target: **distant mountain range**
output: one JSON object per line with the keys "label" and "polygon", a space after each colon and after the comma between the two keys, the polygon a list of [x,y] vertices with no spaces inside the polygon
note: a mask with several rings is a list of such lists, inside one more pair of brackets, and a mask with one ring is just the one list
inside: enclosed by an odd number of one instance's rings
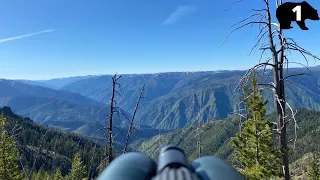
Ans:
{"label": "distant mountain range", "polygon": [[[151,100],[144,100],[142,105],[138,112],[137,121],[138,124],[146,124],[156,128],[173,129],[182,128],[195,122],[197,114],[200,110],[200,118],[205,122],[215,119],[225,118],[237,110],[237,106],[240,101],[240,94],[235,92],[234,90],[240,79],[244,75],[245,71],[210,71],[208,72],[194,72],[185,73],[181,72],[169,73],[124,75],[120,82],[122,86],[122,98],[118,101],[119,105],[127,112],[131,112],[133,108],[142,84],[147,84],[145,95]],[[320,110],[320,87],[319,89],[320,68],[311,68],[311,74],[311,75],[298,76],[290,78],[286,85],[287,101],[295,108],[301,107]],[[61,88],[96,100],[103,103],[107,103],[110,98],[110,94],[106,93],[111,89],[111,75],[104,75],[77,81],[69,84]],[[273,112],[273,97],[271,91],[265,91],[265,98],[269,100],[268,112]],[[310,74],[310,72],[305,69],[296,68],[288,70],[292,74],[305,72]],[[272,82],[271,76],[266,76],[266,82]]]}
{"label": "distant mountain range", "polygon": [[[204,72],[180,72],[149,74],[132,74],[124,75],[119,81],[122,87],[122,98],[117,99],[118,104],[129,116],[135,105],[140,90],[143,84],[146,84],[145,96],[150,99],[144,99],[138,111],[136,122],[138,126],[146,125],[154,128],[169,129],[178,129],[193,124],[196,120],[198,112],[200,112],[200,117],[203,122],[211,120],[225,118],[237,110],[237,106],[240,101],[240,94],[235,92],[234,90],[240,79],[244,74],[244,71],[208,71]],[[87,132],[84,134],[91,134],[96,130],[92,127],[98,127],[94,124],[90,124],[92,117],[98,122],[104,121],[109,111],[105,110],[96,117],[93,116],[103,107],[107,105],[110,99],[111,79],[111,75],[104,75],[100,76],[90,76],[51,80],[47,81],[61,87],[57,90],[52,89],[45,87],[40,87],[42,82],[36,81],[24,81],[0,80],[0,106],[8,105],[14,110],[23,115],[29,116],[36,121],[48,125],[57,126],[79,132]],[[287,101],[295,108],[301,107],[320,110],[320,68],[316,67],[311,69],[311,75],[298,76],[290,78],[286,85]],[[268,112],[272,112],[272,106],[273,99],[271,91],[266,91],[264,97],[270,101],[268,108]],[[289,69],[290,74],[303,72],[310,73],[306,69]],[[125,127],[125,122],[123,116],[115,122],[120,126]],[[266,83],[272,80],[270,75],[265,75]]]}
{"label": "distant mountain range", "polygon": [[82,95],[66,91],[52,89],[40,86],[30,85],[17,81],[1,79],[0,82],[0,106],[10,106],[15,112],[31,118],[35,121],[48,126],[56,126],[73,131],[93,120],[103,120],[108,114],[108,108],[96,115],[97,112],[105,106],[105,105],[87,97],[82,96]]}

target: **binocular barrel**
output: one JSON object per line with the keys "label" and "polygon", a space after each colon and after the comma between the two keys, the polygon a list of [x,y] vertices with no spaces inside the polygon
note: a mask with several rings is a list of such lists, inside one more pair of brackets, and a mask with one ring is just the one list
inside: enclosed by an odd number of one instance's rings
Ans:
{"label": "binocular barrel", "polygon": [[198,176],[197,175],[191,167],[190,169],[190,167],[185,154],[183,150],[176,146],[170,145],[166,146],[163,146],[160,151],[159,158],[158,167],[156,176],[151,179],[154,180],[199,180]]}
{"label": "binocular barrel", "polygon": [[165,168],[169,166],[170,167],[175,167],[177,168],[182,166],[188,168],[189,168],[188,162],[186,158],[186,156],[183,150],[176,146],[170,145],[166,146],[163,146],[160,151],[158,167],[157,172],[159,173]]}

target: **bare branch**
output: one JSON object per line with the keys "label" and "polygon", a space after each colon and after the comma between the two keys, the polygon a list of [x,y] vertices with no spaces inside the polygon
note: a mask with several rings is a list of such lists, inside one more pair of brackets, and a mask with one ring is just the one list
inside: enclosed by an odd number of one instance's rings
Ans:
{"label": "bare branch", "polygon": [[123,153],[126,153],[127,152],[127,148],[129,143],[130,133],[131,135],[131,129],[132,129],[134,125],[134,121],[136,114],[137,111],[142,97],[143,95],[143,93],[145,89],[145,83],[142,87],[141,92],[140,90],[140,94],[137,101],[133,114],[131,120],[130,124],[126,138],[125,147],[124,145]]}
{"label": "bare branch", "polygon": [[99,110],[99,111],[92,115],[92,116],[89,120],[88,122],[90,122],[94,119],[96,115],[100,114],[105,108],[109,106],[110,105],[106,105]]}
{"label": "bare branch", "polygon": [[[260,42],[262,39],[267,33],[267,31],[265,31],[261,36],[262,31],[263,33],[264,28],[268,27],[265,25],[260,31],[257,37],[258,39],[252,48],[249,54],[250,56],[252,52],[252,51],[257,48],[257,47],[260,43]],[[260,39],[259,37],[260,35]]]}
{"label": "bare branch", "polygon": [[297,128],[299,128],[296,121],[295,116],[297,112],[297,110],[294,114],[293,110],[290,105],[286,102],[286,104],[289,108],[291,112],[292,117],[291,118],[293,121],[294,119],[294,129],[295,135],[293,147],[294,153],[296,149],[295,150],[296,145],[297,135]]}
{"label": "bare branch", "polygon": [[224,11],[229,11],[231,9],[238,3],[242,2],[242,0],[237,0],[235,1],[230,5],[229,9],[228,9]]}
{"label": "bare branch", "polygon": [[288,76],[283,79],[284,80],[291,77],[298,76],[306,75],[310,75],[312,74],[302,73],[298,73],[300,74],[296,74],[290,75]]}
{"label": "bare branch", "polygon": [[253,22],[249,22],[234,29],[230,32],[229,33],[225,39],[224,40],[222,44],[221,43],[221,47],[224,43],[232,33],[240,29],[249,25],[256,24],[266,24],[266,22],[265,22],[251,21]]}
{"label": "bare branch", "polygon": [[247,71],[245,74],[240,80],[238,84],[235,89],[235,91],[239,90],[242,85],[243,87],[244,82],[248,80],[248,79],[252,73],[252,72],[257,70],[257,69],[262,67],[271,66],[273,69],[274,67],[274,65],[270,63],[266,62],[264,63],[260,63],[256,65]]}
{"label": "bare branch", "polygon": [[118,96],[122,97],[122,96],[116,89],[115,91],[118,95]]}
{"label": "bare branch", "polygon": [[[260,13],[257,13],[253,14],[236,23],[231,26],[232,27],[233,27],[248,20],[256,16],[261,16],[266,17],[262,14]],[[260,20],[259,22],[261,22]]]}
{"label": "bare branch", "polygon": [[274,84],[275,83],[270,82],[272,83],[266,83],[268,84],[262,83],[258,83],[258,85],[267,86],[271,86],[273,89],[274,91],[276,88]]}

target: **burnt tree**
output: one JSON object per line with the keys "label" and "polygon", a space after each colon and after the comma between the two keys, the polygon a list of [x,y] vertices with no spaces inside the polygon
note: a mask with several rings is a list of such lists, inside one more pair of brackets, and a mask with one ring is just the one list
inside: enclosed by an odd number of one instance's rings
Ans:
{"label": "burnt tree", "polygon": [[[290,61],[288,56],[291,51],[298,52],[305,61],[307,65],[302,64],[306,68],[310,57],[316,60],[320,59],[299,45],[293,38],[285,37],[284,33],[279,24],[272,22],[271,12],[273,11],[270,7],[270,0],[260,0],[264,8],[258,9],[251,9],[253,13],[244,19],[233,25],[234,29],[228,34],[226,39],[233,33],[238,30],[248,26],[258,26],[259,31],[256,37],[256,41],[249,54],[250,55],[253,51],[260,50],[261,54],[258,63],[248,70],[240,81],[237,89],[247,84],[249,76],[255,71],[259,72],[262,81],[266,73],[266,70],[270,69],[273,76],[273,82],[261,82],[259,85],[265,87],[264,89],[271,89],[273,93],[274,103],[274,110],[276,114],[275,125],[275,132],[278,138],[278,143],[282,156],[282,172],[285,180],[290,180],[289,167],[287,129],[288,122],[293,122],[295,130],[297,126],[295,119],[295,113],[286,100],[285,91],[285,83],[289,77],[303,75],[306,73],[295,74],[291,75],[285,74],[285,70],[288,71],[288,64],[301,64],[298,62]],[[283,4],[282,0],[275,0],[276,6],[277,7]],[[267,52],[271,57],[263,60],[263,57]],[[290,111],[290,116],[286,116],[286,108],[288,107]],[[231,5],[233,6],[244,0],[238,0]]]}
{"label": "burnt tree", "polygon": [[[115,97],[117,93],[120,97],[121,96],[117,89],[117,87],[121,88],[120,84],[118,83],[119,79],[123,76],[115,74],[112,78],[112,83],[111,94],[109,110],[108,123],[107,121],[108,127],[106,135],[107,141],[107,142],[105,154],[105,157],[108,157],[108,163],[109,165],[112,161],[113,159],[113,138],[114,138],[112,133],[113,127],[113,121],[114,113],[119,113],[119,112],[116,100]],[[108,156],[107,154],[108,152]]]}

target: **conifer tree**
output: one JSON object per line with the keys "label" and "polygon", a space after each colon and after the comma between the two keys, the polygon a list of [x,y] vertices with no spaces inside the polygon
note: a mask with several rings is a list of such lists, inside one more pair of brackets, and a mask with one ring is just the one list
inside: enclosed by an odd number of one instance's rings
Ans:
{"label": "conifer tree", "polygon": [[59,168],[58,167],[55,171],[54,175],[53,176],[53,180],[63,180],[64,179],[61,172]]}
{"label": "conifer tree", "polygon": [[7,124],[6,118],[5,118],[3,112],[0,116],[0,131],[1,135],[0,140],[0,179],[11,180],[21,180],[22,178],[22,174],[20,170],[19,171],[19,166],[18,162],[19,152],[15,145],[13,138],[9,135],[7,130],[5,129]]}
{"label": "conifer tree", "polygon": [[81,180],[85,178],[87,173],[86,170],[86,166],[84,165],[82,165],[82,161],[81,158],[82,160],[80,153],[76,153],[73,160],[72,164],[72,168],[71,169],[68,176],[68,180]]}
{"label": "conifer tree", "polygon": [[42,166],[38,171],[34,171],[32,174],[31,179],[34,180],[48,180],[49,176],[49,173],[46,172]]}
{"label": "conifer tree", "polygon": [[263,101],[261,90],[257,88],[257,77],[254,73],[250,80],[250,87],[247,89],[243,86],[244,97],[242,97],[242,102],[243,102],[247,112],[247,120],[242,123],[242,131],[236,134],[236,137],[232,139],[232,146],[234,150],[233,159],[240,165],[239,170],[247,179],[252,180],[257,180],[269,178],[278,176],[280,172],[280,166],[279,168],[280,161],[279,154],[277,149],[273,147],[273,139],[272,124],[265,119],[266,111],[266,107],[267,101]]}
{"label": "conifer tree", "polygon": [[319,165],[320,167],[320,161],[319,154],[316,152],[314,152],[312,156],[312,159],[309,166],[308,173],[308,178],[311,180],[320,180],[320,170]]}
{"label": "conifer tree", "polygon": [[36,173],[36,171],[32,173],[31,178],[33,180],[40,180],[41,174],[40,175],[40,170],[38,171]]}

